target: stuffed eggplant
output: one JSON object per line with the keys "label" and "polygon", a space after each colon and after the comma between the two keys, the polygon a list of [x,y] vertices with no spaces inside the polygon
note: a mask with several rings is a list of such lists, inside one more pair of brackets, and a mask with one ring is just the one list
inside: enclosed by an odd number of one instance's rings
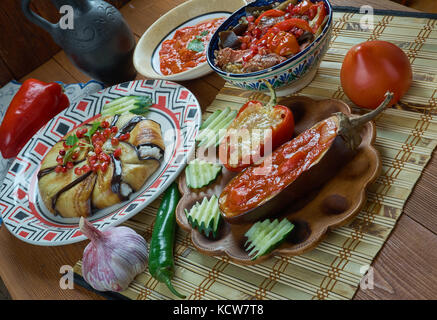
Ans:
{"label": "stuffed eggplant", "polygon": [[159,123],[141,116],[128,114],[124,115],[103,116],[76,129],[56,144],[52,148],[42,162],[38,177],[38,184],[41,197],[47,209],[53,214],[68,218],[92,215],[95,211],[103,209],[129,199],[131,194],[141,189],[147,180],[159,167],[164,154],[165,148]]}
{"label": "stuffed eggplant", "polygon": [[356,154],[361,141],[361,127],[380,113],[389,103],[393,94],[387,93],[384,102],[376,109],[362,116],[351,118],[342,113],[337,113],[326,119],[319,122],[290,141],[283,144],[261,162],[248,168],[233,178],[222,191],[219,200],[219,205],[223,218],[230,223],[241,223],[252,222],[268,216],[277,214],[294,207],[303,199],[321,187],[338,173]]}

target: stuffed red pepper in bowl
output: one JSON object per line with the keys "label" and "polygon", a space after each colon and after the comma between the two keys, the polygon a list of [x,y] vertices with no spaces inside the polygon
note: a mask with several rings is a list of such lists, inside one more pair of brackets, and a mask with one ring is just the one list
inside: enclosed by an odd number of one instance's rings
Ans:
{"label": "stuffed red pepper in bowl", "polygon": [[314,77],[322,59],[328,48],[332,26],[332,8],[328,0],[288,0],[284,1],[262,0],[257,0],[241,8],[229,17],[217,30],[211,39],[207,52],[207,59],[212,69],[230,83],[247,90],[268,90],[262,79],[268,80],[276,90],[277,94],[282,96],[298,91],[310,83]]}

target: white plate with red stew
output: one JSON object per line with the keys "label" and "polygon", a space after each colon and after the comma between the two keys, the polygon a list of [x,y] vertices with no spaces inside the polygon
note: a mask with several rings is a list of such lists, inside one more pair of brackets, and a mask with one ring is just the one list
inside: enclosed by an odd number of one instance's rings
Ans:
{"label": "white plate with red stew", "polygon": [[204,76],[212,71],[207,62],[206,53],[209,41],[215,31],[233,12],[246,4],[245,0],[189,0],[169,11],[148,28],[139,41],[134,54],[134,64],[138,72],[144,76],[150,78],[177,81],[190,80]]}
{"label": "white plate with red stew", "polygon": [[[174,82],[158,80],[138,80],[117,85],[90,95],[71,105],[47,123],[27,142],[11,165],[0,190],[0,211],[6,228],[19,239],[34,245],[55,246],[73,243],[86,239],[79,230],[79,213],[88,218],[98,230],[118,225],[138,213],[158,197],[177,177],[183,169],[194,147],[201,120],[201,110],[198,101],[190,91]],[[102,114],[103,107],[117,99],[126,99],[134,96],[143,98],[149,111],[139,113],[130,112],[106,116]],[[141,171],[145,177],[138,180],[138,189],[128,182],[132,188],[129,193],[110,204],[108,200],[120,194],[114,188],[122,185],[114,178],[118,175],[124,182],[129,168],[134,169],[129,176],[135,180]],[[139,145],[129,138],[154,138],[159,145],[159,155],[151,153],[151,143]],[[90,214],[83,214],[84,205],[88,206]],[[92,191],[86,187],[85,182],[90,180]],[[111,158],[105,167],[104,155]],[[117,174],[117,163],[122,171]],[[148,155],[139,155],[145,150]],[[89,133],[89,141],[84,137]],[[152,171],[144,171],[152,166]],[[69,153],[68,162],[64,161]],[[152,156],[158,160],[152,162]],[[87,155],[82,158],[82,151]],[[99,159],[92,159],[97,154]],[[110,151],[106,147],[115,149]]]}

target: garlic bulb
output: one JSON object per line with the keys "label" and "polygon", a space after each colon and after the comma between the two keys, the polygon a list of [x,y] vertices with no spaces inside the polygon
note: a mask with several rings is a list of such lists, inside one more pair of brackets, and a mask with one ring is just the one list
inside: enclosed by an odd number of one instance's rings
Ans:
{"label": "garlic bulb", "polygon": [[109,228],[103,232],[94,227],[94,226],[81,216],[79,224],[80,229],[85,236],[91,241],[84,250],[82,265],[82,274],[84,278],[95,290],[102,291],[115,291],[117,292],[125,290],[134,278],[146,268],[148,260],[148,254],[147,243],[143,237],[130,228],[124,226]]}

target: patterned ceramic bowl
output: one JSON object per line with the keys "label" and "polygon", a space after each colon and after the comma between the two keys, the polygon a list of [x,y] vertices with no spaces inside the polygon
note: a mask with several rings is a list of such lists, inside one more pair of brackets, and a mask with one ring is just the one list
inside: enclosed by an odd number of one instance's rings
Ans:
{"label": "patterned ceramic bowl", "polygon": [[325,53],[327,52],[330,41],[332,28],[332,6],[328,0],[321,0],[326,4],[328,19],[322,32],[309,46],[293,57],[285,61],[270,68],[256,72],[240,74],[226,72],[216,67],[214,62],[215,58],[214,53],[218,48],[219,36],[219,32],[226,30],[230,27],[237,25],[240,18],[245,15],[245,8],[249,6],[263,6],[269,4],[276,0],[257,0],[241,8],[232,14],[217,30],[211,39],[207,51],[207,60],[212,69],[227,81],[232,84],[243,89],[263,91],[268,89],[262,80],[265,79],[269,81],[276,90],[277,95],[282,96],[291,94],[298,91],[308,85],[314,77]]}

